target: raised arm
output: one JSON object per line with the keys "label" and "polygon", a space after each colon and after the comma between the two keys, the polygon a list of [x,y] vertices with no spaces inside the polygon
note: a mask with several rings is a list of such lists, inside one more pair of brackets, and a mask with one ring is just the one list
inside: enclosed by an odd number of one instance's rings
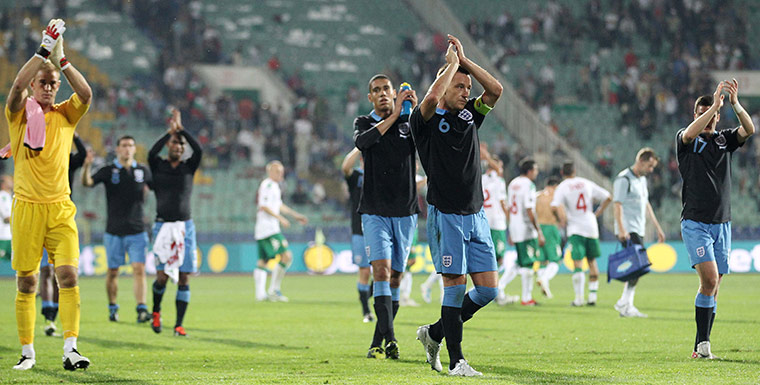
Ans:
{"label": "raised arm", "polygon": [[92,90],[88,83],[84,77],[74,66],[69,64],[67,68],[63,69],[62,71],[68,82],[83,104],[90,104],[92,97]]}
{"label": "raised arm", "polygon": [[187,141],[189,145],[192,149],[193,153],[187,162],[191,167],[196,168],[199,166],[202,158],[202,149],[199,142],[190,134],[184,130],[178,131]]}
{"label": "raised arm", "polygon": [[345,177],[347,177],[351,175],[353,168],[356,162],[359,158],[361,154],[358,148],[355,147],[345,156],[341,166],[341,169]]}
{"label": "raised arm", "polygon": [[738,100],[738,81],[734,78],[731,82],[727,81],[724,81],[725,87],[729,94],[729,100],[741,125],[738,131],[739,142],[742,143],[755,133],[755,129],[754,124],[750,116],[741,105]]}
{"label": "raised arm", "polygon": [[424,98],[420,104],[420,111],[424,120],[427,121],[434,115],[438,104],[452,80],[459,66],[459,60],[453,44],[450,44],[446,53],[446,68],[435,80],[428,90]]}
{"label": "raised arm", "polygon": [[53,50],[59,40],[66,29],[62,20],[58,19],[52,19],[46,28],[42,33],[42,42],[33,57],[29,59],[19,71],[14,81],[6,101],[11,112],[19,112],[24,106],[24,102],[28,94],[27,88],[33,80],[39,69],[40,65],[44,63]]}
{"label": "raised arm", "polygon": [[723,104],[724,95],[721,94],[724,86],[724,82],[720,82],[718,85],[713,95],[713,103],[708,110],[707,110],[695,119],[686,129],[683,133],[681,139],[683,144],[688,144],[694,141],[699,134],[705,129],[716,113],[718,113]]}
{"label": "raised arm", "polygon": [[448,35],[449,42],[455,46],[460,65],[472,75],[478,83],[482,85],[484,89],[481,99],[488,107],[493,107],[503,92],[503,87],[498,80],[485,70],[465,56],[462,45],[458,38],[451,35]]}

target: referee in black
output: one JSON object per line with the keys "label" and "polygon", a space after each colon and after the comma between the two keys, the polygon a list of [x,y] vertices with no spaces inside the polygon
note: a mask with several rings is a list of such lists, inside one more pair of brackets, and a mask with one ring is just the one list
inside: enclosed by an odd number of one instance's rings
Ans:
{"label": "referee in black", "polygon": [[[414,108],[418,102],[414,90],[401,90],[397,98],[389,77],[380,73],[370,78],[368,98],[374,108],[370,114],[357,117],[354,122],[354,145],[361,151],[364,162],[364,182],[358,211],[361,215],[366,250],[372,267],[374,305],[377,321],[374,336],[367,357],[399,359],[399,351],[394,331],[393,322],[399,306],[399,285],[411,248],[419,210],[417,199],[415,176],[416,164],[413,143],[406,118],[400,118],[403,102],[409,100]],[[385,350],[381,345],[385,338]]]}
{"label": "referee in black", "polygon": [[117,140],[116,150],[117,158],[112,162],[91,175],[92,157],[88,156],[84,163],[82,182],[85,187],[92,187],[100,183],[104,184],[107,201],[107,224],[103,239],[106,248],[108,271],[106,279],[106,287],[109,303],[109,321],[118,322],[118,307],[117,300],[119,267],[126,263],[125,255],[129,255],[129,261],[133,269],[135,302],[136,301],[137,322],[144,323],[150,319],[146,303],[145,257],[148,245],[148,237],[143,220],[143,208],[149,184],[151,183],[151,173],[147,167],[136,162],[134,158],[136,147],[134,138],[130,136],[123,136]]}
{"label": "referee in black", "polygon": [[[194,225],[191,215],[190,201],[193,185],[193,177],[201,162],[202,152],[200,145],[183,127],[180,112],[174,108],[169,124],[170,126],[166,134],[155,143],[149,152],[148,160],[153,179],[151,187],[155,193],[157,204],[157,216],[153,231],[154,240],[164,222],[185,221],[185,257],[179,269],[179,278],[176,299],[176,311],[177,317],[174,329],[174,336],[187,336],[182,323],[190,298],[189,275],[197,271],[195,253],[197,244]],[[156,263],[157,277],[153,284],[153,309],[151,325],[155,333],[160,333],[162,329],[160,310],[163,296],[168,278],[164,271],[164,264]],[[181,160],[187,143],[191,146],[192,154],[187,160]],[[158,155],[165,146],[169,150],[166,160]]]}

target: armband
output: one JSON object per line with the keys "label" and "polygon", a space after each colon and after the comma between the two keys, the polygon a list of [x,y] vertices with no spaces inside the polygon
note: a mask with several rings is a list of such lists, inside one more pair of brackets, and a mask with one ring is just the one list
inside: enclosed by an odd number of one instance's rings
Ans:
{"label": "armband", "polygon": [[490,106],[489,106],[485,103],[482,101],[482,97],[478,97],[475,101],[474,103],[474,107],[477,112],[485,116],[487,114],[494,108]]}

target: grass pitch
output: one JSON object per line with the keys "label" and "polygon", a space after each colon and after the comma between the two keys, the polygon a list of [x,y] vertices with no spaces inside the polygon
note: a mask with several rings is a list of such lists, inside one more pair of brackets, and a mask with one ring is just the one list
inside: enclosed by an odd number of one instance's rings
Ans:
{"label": "grass pitch", "polygon": [[[147,324],[136,325],[130,277],[120,278],[121,323],[109,323],[103,277],[81,279],[82,309],[80,351],[93,362],[85,372],[66,372],[61,365],[62,338],[46,337],[42,331],[42,317],[38,314],[36,334],[37,367],[24,373],[11,370],[20,355],[14,316],[14,280],[0,279],[0,383],[40,384],[45,383],[121,383],[149,384],[178,383],[342,384],[545,383],[557,384],[596,383],[760,383],[760,275],[729,275],[722,285],[713,337],[713,352],[724,359],[718,361],[691,360],[695,331],[693,302],[698,281],[696,275],[650,275],[641,279],[635,302],[641,311],[650,314],[648,319],[621,319],[612,307],[622,289],[620,282],[602,283],[597,307],[570,308],[573,293],[569,275],[560,275],[551,282],[555,298],[547,301],[535,290],[540,307],[526,308],[519,305],[497,306],[491,303],[464,326],[463,352],[473,366],[484,373],[484,378],[456,379],[433,372],[424,362],[424,352],[414,336],[417,326],[437,320],[440,307],[435,303],[400,310],[395,325],[401,353],[400,361],[365,359],[374,324],[362,324],[354,276],[286,276],[283,288],[291,303],[255,303],[251,276],[202,276],[191,279],[192,298],[185,322],[188,338],[173,337],[175,286],[168,286],[164,302],[164,333],[156,335]],[[424,276],[415,276],[413,297],[421,303],[418,287]],[[519,278],[507,288],[511,295],[519,291]],[[445,368],[449,362],[444,343],[441,356]],[[432,296],[438,299],[437,287]]]}

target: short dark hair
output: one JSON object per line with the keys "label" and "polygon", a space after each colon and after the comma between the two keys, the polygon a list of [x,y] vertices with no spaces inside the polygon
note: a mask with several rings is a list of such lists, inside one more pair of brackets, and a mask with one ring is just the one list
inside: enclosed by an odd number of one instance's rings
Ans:
{"label": "short dark hair", "polygon": [[575,173],[575,166],[573,162],[571,161],[567,161],[563,163],[561,170],[561,174],[564,176],[569,176]]}
{"label": "short dark hair", "polygon": [[[443,64],[438,70],[436,76],[436,78],[440,76],[445,70],[447,68],[448,64]],[[470,75],[469,71],[468,71],[461,66],[458,66],[457,71],[457,72],[462,73],[469,76]]]}
{"label": "short dark hair", "polygon": [[699,106],[705,106],[709,107],[713,105],[714,99],[712,95],[707,94],[699,97],[697,99],[694,106],[694,113],[697,113],[697,110]]}
{"label": "short dark hair", "polygon": [[536,163],[532,158],[526,158],[522,160],[521,160],[518,166],[520,173],[520,175],[525,175],[529,172],[535,167]]}
{"label": "short dark hair", "polygon": [[376,74],[369,80],[368,85],[368,91],[371,92],[372,88],[372,84],[375,80],[382,79],[387,79],[392,85],[392,82],[390,78],[387,75],[383,74]]}
{"label": "short dark hair", "polygon": [[137,142],[136,141],[133,136],[128,135],[124,135],[119,138],[116,143],[116,146],[119,146],[122,140],[132,140],[133,142]]}
{"label": "short dark hair", "polygon": [[560,180],[555,176],[550,176],[546,181],[546,186],[555,186],[559,184]]}

